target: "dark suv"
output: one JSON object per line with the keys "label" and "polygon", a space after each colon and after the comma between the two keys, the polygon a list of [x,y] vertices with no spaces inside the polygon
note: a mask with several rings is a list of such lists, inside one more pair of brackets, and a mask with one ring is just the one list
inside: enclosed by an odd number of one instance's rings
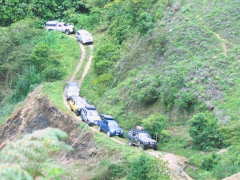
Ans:
{"label": "dark suv", "polygon": [[127,137],[128,143],[130,146],[135,145],[139,146],[139,148],[144,150],[148,148],[152,148],[152,149],[156,150],[157,146],[157,142],[155,140],[151,139],[151,138],[147,131],[134,129],[130,129],[127,133],[126,135]]}

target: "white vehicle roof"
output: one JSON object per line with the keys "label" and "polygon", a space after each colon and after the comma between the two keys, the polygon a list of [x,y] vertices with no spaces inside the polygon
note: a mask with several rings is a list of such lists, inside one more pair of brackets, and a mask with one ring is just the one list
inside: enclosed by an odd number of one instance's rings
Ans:
{"label": "white vehicle roof", "polygon": [[84,34],[90,34],[87,30],[83,29],[80,30],[76,32]]}
{"label": "white vehicle roof", "polygon": [[49,21],[45,24],[56,24],[60,22],[57,21]]}

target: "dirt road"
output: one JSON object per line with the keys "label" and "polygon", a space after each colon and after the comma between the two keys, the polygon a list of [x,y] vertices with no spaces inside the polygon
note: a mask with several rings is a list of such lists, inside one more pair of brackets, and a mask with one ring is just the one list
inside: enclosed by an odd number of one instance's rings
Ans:
{"label": "dirt road", "polygon": [[[184,171],[188,161],[185,157],[178,156],[170,153],[158,151],[153,151],[149,150],[145,152],[155,157],[160,158],[164,161],[168,163],[168,169],[170,170],[171,174],[171,178],[175,180],[192,180],[192,178]],[[93,51],[93,45],[91,45],[90,48],[90,55],[87,63],[85,67],[82,75],[79,82],[79,86],[80,88],[82,84],[84,79],[90,68],[92,61],[93,57],[92,53]],[[71,81],[76,81],[76,75],[80,69],[85,58],[85,49],[83,45],[79,43],[81,48],[82,53],[81,56],[80,60],[70,80]],[[127,143],[122,142],[117,139],[113,137],[110,139],[112,140],[119,144],[123,145],[127,145]],[[63,99],[64,103],[68,109],[70,109],[64,95],[63,93]],[[79,122],[81,121],[81,117],[75,116],[75,120]],[[97,129],[93,127],[90,127],[91,130],[95,132],[97,132]]]}

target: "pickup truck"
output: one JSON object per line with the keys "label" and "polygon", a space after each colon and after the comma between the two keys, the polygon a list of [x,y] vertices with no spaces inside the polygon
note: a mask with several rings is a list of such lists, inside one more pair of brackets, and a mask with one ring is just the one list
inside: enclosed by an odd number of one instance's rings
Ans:
{"label": "pickup truck", "polygon": [[101,121],[99,121],[98,126],[98,130],[99,132],[104,131],[108,134],[106,135],[110,137],[113,136],[118,136],[123,137],[123,131],[122,129],[114,119],[113,117],[107,115],[101,114],[100,117],[101,117]]}
{"label": "pickup truck", "polygon": [[128,145],[130,146],[135,145],[139,146],[140,149],[144,150],[148,148],[152,148],[152,149],[156,150],[157,146],[157,142],[155,140],[151,139],[151,138],[147,131],[135,129],[131,129],[127,132],[126,137],[128,141]]}
{"label": "pickup truck", "polygon": [[71,33],[74,33],[75,29],[75,26],[71,25],[67,25],[66,23],[55,21],[48,21],[46,24],[45,29],[49,31],[54,30],[58,31],[63,32],[68,35]]}

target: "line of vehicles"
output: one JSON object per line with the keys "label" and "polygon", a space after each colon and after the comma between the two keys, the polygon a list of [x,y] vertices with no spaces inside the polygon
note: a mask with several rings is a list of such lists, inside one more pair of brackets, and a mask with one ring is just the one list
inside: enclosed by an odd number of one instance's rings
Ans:
{"label": "line of vehicles", "polygon": [[[114,136],[116,136],[123,137],[124,135],[123,129],[121,127],[117,122],[114,117],[104,114],[99,114],[97,111],[96,107],[93,105],[88,104],[88,102],[83,98],[79,96],[80,89],[79,88],[76,82],[68,82],[68,83],[65,90],[65,96],[67,100],[71,110],[72,111],[78,116],[81,116],[82,121],[86,122],[88,126],[92,126],[94,125],[98,126],[98,131],[101,132],[105,132],[109,137]],[[144,130],[141,126],[137,126],[136,129],[131,129],[126,133],[126,137],[130,146],[135,145],[139,146],[139,148],[144,150],[150,148],[154,149],[154,151],[157,147],[157,142],[151,138],[148,132]]]}
{"label": "line of vehicles", "polygon": [[[45,26],[45,29],[48,31],[57,31],[62,32],[68,35],[72,33],[75,33],[75,26],[66,24],[67,23],[56,21],[48,21]],[[84,45],[87,44],[92,44],[93,42],[93,38],[91,34],[86,30],[85,29],[81,29],[76,32],[76,39]]]}

